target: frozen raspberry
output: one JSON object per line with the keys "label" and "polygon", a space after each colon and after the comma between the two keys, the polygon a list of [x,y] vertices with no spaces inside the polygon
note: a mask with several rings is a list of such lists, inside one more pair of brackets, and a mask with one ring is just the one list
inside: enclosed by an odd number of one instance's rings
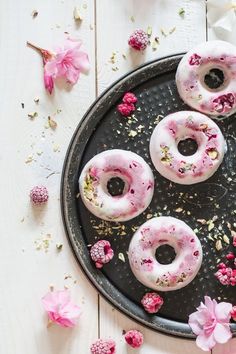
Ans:
{"label": "frozen raspberry", "polygon": [[132,347],[135,348],[139,348],[143,343],[143,336],[141,332],[137,330],[130,330],[124,334],[126,335],[124,336],[127,343],[128,344]]}
{"label": "frozen raspberry", "polygon": [[191,66],[196,65],[200,65],[201,63],[201,56],[199,56],[199,55],[195,53],[195,54],[192,55],[189,60],[189,63]]}
{"label": "frozen raspberry", "polygon": [[234,260],[235,258],[235,254],[234,256],[233,252],[229,252],[226,256],[227,260]]}
{"label": "frozen raspberry", "polygon": [[133,93],[129,92],[127,92],[124,96],[122,100],[124,103],[129,104],[133,104],[137,102],[137,98]]}
{"label": "frozen raspberry", "polygon": [[133,104],[121,103],[123,104],[119,104],[117,107],[118,111],[124,116],[129,116],[135,109],[135,108],[134,104]]}
{"label": "frozen raspberry", "polygon": [[114,255],[113,248],[112,250],[111,245],[109,241],[103,240],[101,240],[97,242],[91,247],[90,254],[93,261],[94,261],[97,268],[102,268],[104,264],[108,263],[113,257]]}
{"label": "frozen raspberry", "polygon": [[47,188],[44,186],[35,186],[30,192],[30,197],[33,204],[38,205],[45,203],[48,201],[49,196]]}
{"label": "frozen raspberry", "polygon": [[231,311],[231,316],[234,321],[236,321],[236,306],[233,306],[232,310]]}
{"label": "frozen raspberry", "polygon": [[150,292],[152,293],[146,293],[142,299],[141,302],[145,310],[150,313],[157,313],[160,309],[164,302],[162,297],[156,293],[154,292]]}
{"label": "frozen raspberry", "polygon": [[146,49],[147,46],[149,41],[148,36],[146,32],[140,29],[139,30],[135,30],[129,38],[128,43],[131,47],[138,51]]}
{"label": "frozen raspberry", "polygon": [[115,347],[116,345],[114,341],[112,340],[107,340],[99,339],[91,345],[90,350],[92,354],[114,354],[115,352]]}
{"label": "frozen raspberry", "polygon": [[231,93],[227,93],[229,94],[226,94],[219,96],[213,100],[214,109],[219,113],[225,113],[230,111],[234,105],[235,101],[235,98],[233,94]]}

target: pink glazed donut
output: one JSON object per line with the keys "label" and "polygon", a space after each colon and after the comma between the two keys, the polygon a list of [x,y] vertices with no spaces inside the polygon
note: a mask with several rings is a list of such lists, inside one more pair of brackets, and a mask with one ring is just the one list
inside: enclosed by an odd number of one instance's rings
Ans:
{"label": "pink glazed donut", "polygon": [[[194,48],[184,55],[178,66],[176,74],[176,82],[178,91],[182,99],[191,107],[199,111],[212,116],[228,116],[236,112],[236,47],[225,41],[216,40],[203,43]],[[209,87],[209,79],[214,79],[214,84]]]}
{"label": "pink glazed donut", "polygon": [[[208,117],[200,113],[192,111],[180,111],[169,115],[162,119],[153,132],[150,141],[150,153],[152,161],[157,171],[166,178],[176,183],[183,184],[192,184],[204,181],[214,174],[222,162],[226,148],[226,144],[223,136],[218,126]],[[193,155],[187,156],[182,155],[178,149],[178,143],[189,138],[195,140],[198,146],[197,150]]]}
{"label": "pink glazed donut", "polygon": [[[202,248],[199,239],[188,225],[182,221],[172,217],[166,217],[165,216],[151,219],[141,225],[134,235],[130,243],[128,252],[129,260],[132,271],[137,279],[144,285],[156,291],[171,291],[179,289],[186,286],[194,279],[200,268],[202,261]],[[175,249],[176,256],[173,262],[169,264],[160,264],[156,259],[155,255],[157,248],[166,244],[171,246]]]}
{"label": "pink glazed donut", "polygon": [[[150,168],[143,158],[132,152],[118,149],[104,151],[93,157],[84,167],[79,179],[79,184],[81,197],[86,207],[96,216],[102,219],[110,221],[124,221],[129,220],[137,216],[147,208],[151,201],[154,189],[154,178]],[[124,188],[121,195],[113,196],[110,194],[107,187],[108,181],[117,176],[124,181]]]}

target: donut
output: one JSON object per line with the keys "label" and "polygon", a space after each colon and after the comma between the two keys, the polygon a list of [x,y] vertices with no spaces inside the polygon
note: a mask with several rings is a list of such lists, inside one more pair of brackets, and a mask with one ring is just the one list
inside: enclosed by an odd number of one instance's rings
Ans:
{"label": "donut", "polygon": [[[79,182],[80,194],[83,202],[90,212],[102,219],[112,221],[124,221],[129,220],[137,216],[147,208],[151,201],[154,189],[154,178],[150,168],[143,158],[132,152],[119,149],[115,149],[102,152],[93,157],[84,167],[79,178]],[[108,192],[108,182],[113,178],[119,177],[123,181],[124,185],[122,194],[113,196]]]}
{"label": "donut", "polygon": [[[226,148],[226,144],[223,136],[218,126],[208,117],[200,113],[193,111],[180,111],[169,115],[161,120],[153,131],[150,141],[150,153],[152,161],[157,171],[166,178],[176,183],[183,184],[192,184],[204,181],[214,174],[222,162]],[[187,139],[193,139],[197,144],[197,150],[193,155],[187,156],[182,155],[178,149],[178,143]]]}
{"label": "donut", "polygon": [[[152,289],[158,291],[171,291],[179,289],[186,286],[194,279],[200,268],[202,261],[202,249],[200,241],[191,228],[184,222],[173,217],[162,216],[150,219],[139,227],[133,236],[130,243],[128,253],[129,261],[132,272],[139,282]],[[168,264],[162,264],[158,262],[155,256],[157,248],[163,245],[168,245],[174,248],[176,256],[172,263]]]}
{"label": "donut", "polygon": [[196,110],[214,117],[219,116],[226,117],[236,112],[236,47],[228,42],[218,40],[214,40],[200,44],[183,56],[178,66],[176,74],[176,82],[178,91],[183,101]]}

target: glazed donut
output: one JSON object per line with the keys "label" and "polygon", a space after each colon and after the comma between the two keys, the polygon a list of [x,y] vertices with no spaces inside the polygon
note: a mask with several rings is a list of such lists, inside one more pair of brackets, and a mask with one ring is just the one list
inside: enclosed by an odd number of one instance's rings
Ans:
{"label": "glazed donut", "polygon": [[[159,122],[152,134],[150,141],[150,153],[152,161],[157,171],[166,178],[176,183],[183,184],[192,184],[204,181],[214,174],[222,162],[226,148],[226,144],[223,136],[218,126],[208,117],[200,113],[192,111],[180,111],[167,116]],[[194,139],[198,146],[197,150],[193,155],[187,156],[182,155],[178,149],[178,143],[189,138]]]}
{"label": "glazed donut", "polygon": [[178,66],[176,74],[176,82],[178,91],[181,97],[188,105],[197,110],[212,116],[228,116],[236,112],[236,47],[231,44],[224,41],[216,40],[203,43],[194,48],[184,55]]}
{"label": "glazed donut", "polygon": [[[151,170],[147,163],[139,156],[133,152],[117,149],[104,151],[93,157],[84,167],[81,173],[79,180],[80,195],[86,207],[96,216],[102,219],[112,221],[124,221],[132,219],[144,211],[150,203],[153,195],[154,187],[154,178]],[[109,180],[117,176],[124,181],[124,188],[121,195],[113,196],[109,193],[107,185]]]}
{"label": "glazed donut", "polygon": [[[182,221],[172,217],[157,217],[149,220],[140,226],[131,240],[129,247],[128,255],[131,269],[137,279],[144,285],[152,289],[159,291],[170,291],[179,289],[186,286],[194,279],[200,268],[202,261],[202,248],[199,239],[188,225]],[[155,255],[157,248],[166,244],[174,248],[176,256],[173,262],[169,264],[162,264],[157,261]]]}

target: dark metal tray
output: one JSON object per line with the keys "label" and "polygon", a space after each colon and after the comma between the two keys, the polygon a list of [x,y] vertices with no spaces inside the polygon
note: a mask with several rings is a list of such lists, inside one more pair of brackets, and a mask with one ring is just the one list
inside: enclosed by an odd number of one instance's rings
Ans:
{"label": "dark metal tray", "polygon": [[[226,224],[236,222],[236,177],[236,151],[235,147],[236,129],[236,116],[218,122],[227,142],[228,150],[223,163],[215,175],[205,182],[189,186],[174,184],[159,175],[152,166],[149,154],[149,140],[156,123],[157,116],[189,108],[179,98],[175,83],[175,72],[182,55],[176,55],[146,64],[123,77],[102,94],[90,108],[79,125],[73,137],[66,156],[61,185],[61,197],[62,213],[66,230],[77,259],[88,277],[100,293],[117,308],[139,322],[155,330],[178,336],[193,338],[193,334],[187,323],[189,314],[193,312],[205,295],[223,301],[236,302],[235,288],[222,286],[214,276],[216,265],[232,248],[222,240],[223,250],[216,251],[215,242],[208,238],[226,234],[230,239],[230,232]],[[135,279],[130,269],[127,254],[129,243],[135,229],[153,215],[170,215],[181,219],[194,229],[199,230],[197,234],[201,241],[204,253],[203,263],[199,273],[192,283],[180,290],[161,294],[164,298],[164,304],[159,313],[151,316],[145,312],[140,304],[140,300],[146,291],[151,290],[146,288]],[[149,163],[153,170],[155,178],[155,191],[153,199],[149,207],[143,214],[128,222],[118,224],[101,221],[89,213],[78,196],[78,179],[82,168],[91,157],[100,152],[111,148],[118,148],[130,150],[139,154]],[[113,260],[98,271],[90,259],[88,246],[103,238],[110,240],[115,253]],[[123,94],[129,90],[137,94],[138,100],[135,116],[137,120],[130,123],[116,111],[116,105],[121,102]],[[218,217],[212,230],[208,231],[209,225],[201,225],[196,219],[213,220]],[[162,257],[169,256],[168,251],[163,251]],[[236,325],[232,323],[232,329],[236,334]],[[138,133],[132,138],[131,130]]]}

